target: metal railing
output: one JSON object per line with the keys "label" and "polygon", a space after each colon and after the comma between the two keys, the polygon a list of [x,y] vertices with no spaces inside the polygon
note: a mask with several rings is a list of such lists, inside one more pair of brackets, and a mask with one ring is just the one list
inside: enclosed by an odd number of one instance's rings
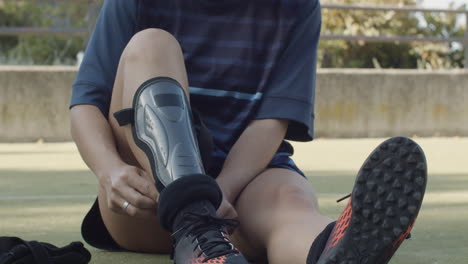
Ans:
{"label": "metal railing", "polygon": [[[435,9],[412,7],[378,6],[365,6],[353,5],[331,4],[322,4],[323,9],[359,10],[378,11],[414,12],[452,13],[464,15],[466,19],[465,37],[438,37],[416,36],[397,36],[393,35],[389,36],[342,35],[332,34],[321,34],[321,40],[339,40],[354,41],[377,42],[417,42],[446,43],[457,42],[463,45],[465,53],[465,61],[464,65],[468,70],[468,10],[442,9]],[[81,0],[88,4],[88,14],[87,16],[88,24],[87,28],[41,28],[29,27],[25,28],[11,27],[0,27],[0,36],[9,35],[14,35],[18,36],[27,35],[80,35],[89,36],[92,30],[97,14],[98,6],[94,0]],[[63,0],[51,0],[54,1],[65,1]]]}
{"label": "metal railing", "polygon": [[86,17],[87,23],[87,28],[55,27],[51,28],[39,27],[0,27],[0,36],[15,36],[38,35],[61,35],[84,36],[88,37],[91,35],[94,25],[96,19],[100,8],[100,4],[95,0],[45,0],[42,2],[65,2],[80,1],[87,6],[87,13]]}
{"label": "metal railing", "polygon": [[366,6],[352,5],[330,4],[323,4],[321,8],[326,9],[358,10],[379,11],[392,11],[403,12],[448,13],[460,14],[465,16],[466,24],[464,37],[438,37],[416,36],[397,36],[393,35],[389,36],[376,36],[354,35],[347,35],[325,34],[320,35],[322,40],[341,40],[354,41],[377,42],[420,42],[443,43],[457,42],[463,44],[465,55],[465,60],[464,67],[468,70],[468,10],[444,9],[435,9],[412,7],[379,6]]}

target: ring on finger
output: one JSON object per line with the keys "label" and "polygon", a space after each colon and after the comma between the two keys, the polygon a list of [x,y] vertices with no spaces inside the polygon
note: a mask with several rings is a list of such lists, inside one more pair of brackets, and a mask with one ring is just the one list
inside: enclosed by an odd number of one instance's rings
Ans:
{"label": "ring on finger", "polygon": [[122,207],[125,212],[130,204],[128,201],[124,201],[123,205],[122,206]]}

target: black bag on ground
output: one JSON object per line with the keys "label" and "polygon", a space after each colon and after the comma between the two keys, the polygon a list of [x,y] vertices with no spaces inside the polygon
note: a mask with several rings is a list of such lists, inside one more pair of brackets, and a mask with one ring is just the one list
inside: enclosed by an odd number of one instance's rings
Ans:
{"label": "black bag on ground", "polygon": [[16,237],[0,237],[0,264],[85,264],[90,262],[91,255],[81,242],[73,242],[66,246],[61,248],[55,246],[44,242],[30,241],[25,241]]}

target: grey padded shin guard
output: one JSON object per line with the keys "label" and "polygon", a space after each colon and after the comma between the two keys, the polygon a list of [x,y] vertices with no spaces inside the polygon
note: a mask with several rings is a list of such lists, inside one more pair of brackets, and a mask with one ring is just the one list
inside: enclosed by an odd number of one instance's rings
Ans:
{"label": "grey padded shin guard", "polygon": [[144,151],[150,162],[152,171],[160,197],[158,205],[158,211],[160,223],[166,230],[171,231],[172,223],[177,213],[188,204],[197,201],[208,200],[216,209],[220,206],[222,199],[222,192],[214,179],[205,174],[192,120],[192,113],[183,88],[177,81],[166,77],[159,77],[146,81],[135,93],[132,109],[124,109],[113,114],[121,126],[132,124],[132,131],[135,143]]}
{"label": "grey padded shin guard", "polygon": [[114,114],[120,125],[133,124],[132,129],[134,139],[137,146],[145,152],[151,164],[152,172],[160,192],[171,183],[178,179],[187,175],[201,174],[205,174],[193,125],[192,118],[191,109],[182,87],[176,80],[166,77],[158,77],[149,80],[142,84],[140,88],[136,91],[133,102],[133,110],[129,109],[125,109]]}

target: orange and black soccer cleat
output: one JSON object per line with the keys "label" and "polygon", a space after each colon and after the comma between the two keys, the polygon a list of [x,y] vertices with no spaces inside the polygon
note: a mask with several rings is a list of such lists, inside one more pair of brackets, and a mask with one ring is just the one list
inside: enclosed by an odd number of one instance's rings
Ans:
{"label": "orange and black soccer cleat", "polygon": [[244,257],[234,246],[229,240],[226,230],[226,226],[231,226],[236,225],[237,221],[226,219],[221,219],[209,214],[190,213],[184,213],[181,226],[178,230],[174,232],[173,237],[175,241],[173,256],[174,264],[200,264],[204,263],[211,264],[248,264],[248,262]]}
{"label": "orange and black soccer cleat", "polygon": [[360,263],[373,264],[387,264],[400,245],[408,236],[414,224],[423,200],[427,179],[427,166],[423,151],[415,142],[410,139],[402,137],[388,139],[374,150],[359,171],[350,201],[333,228],[318,260],[308,260],[308,264]]}

